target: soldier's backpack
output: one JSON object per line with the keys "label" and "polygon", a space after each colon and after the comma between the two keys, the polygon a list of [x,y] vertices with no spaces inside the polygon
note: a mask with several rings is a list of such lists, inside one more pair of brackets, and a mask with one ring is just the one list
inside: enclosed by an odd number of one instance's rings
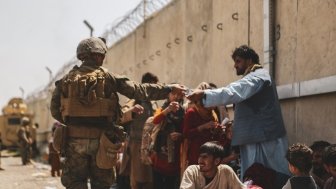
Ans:
{"label": "soldier's backpack", "polygon": [[141,151],[141,156],[140,158],[142,163],[148,165],[152,165],[151,156],[152,155],[154,146],[158,133],[162,127],[163,124],[162,123],[158,124],[154,124],[153,122],[154,118],[153,116],[147,119],[144,125],[142,136]]}
{"label": "soldier's backpack", "polygon": [[105,87],[110,84],[105,81],[108,76],[108,71],[101,67],[98,69],[81,69],[76,65],[62,80],[61,110],[62,116],[65,121],[68,117],[106,117],[112,120],[117,120],[120,115],[120,106],[118,102],[118,97],[116,93],[110,89]]}

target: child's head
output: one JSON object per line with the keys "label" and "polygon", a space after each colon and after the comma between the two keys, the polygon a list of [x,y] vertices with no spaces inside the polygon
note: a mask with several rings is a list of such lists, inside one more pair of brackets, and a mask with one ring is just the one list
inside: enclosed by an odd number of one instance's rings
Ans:
{"label": "child's head", "polygon": [[330,143],[325,141],[315,141],[310,147],[313,151],[313,157],[312,162],[313,170],[320,171],[320,170],[324,171],[323,163],[322,161],[322,157],[324,150],[327,146],[330,146]]}
{"label": "child's head", "polygon": [[325,148],[322,158],[323,163],[326,170],[328,172],[335,178],[336,178],[336,143]]}
{"label": "child's head", "polygon": [[305,175],[309,174],[309,172],[312,166],[312,151],[309,147],[304,144],[296,143],[298,144],[294,144],[288,148],[290,149],[287,150],[286,159],[288,160],[289,164],[289,170],[295,175]]}
{"label": "child's head", "polygon": [[[171,102],[175,102],[173,101],[178,102],[180,102],[178,103],[183,104],[184,95],[183,94],[179,94],[171,92],[168,94],[168,95],[167,99],[165,103],[169,104]],[[172,82],[174,83],[170,83],[173,84],[178,84],[180,83]]]}

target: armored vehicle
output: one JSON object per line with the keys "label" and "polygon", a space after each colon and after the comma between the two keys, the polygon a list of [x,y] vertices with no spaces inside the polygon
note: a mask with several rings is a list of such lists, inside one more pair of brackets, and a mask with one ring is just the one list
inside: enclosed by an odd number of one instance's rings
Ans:
{"label": "armored vehicle", "polygon": [[0,115],[0,134],[1,134],[0,138],[2,142],[2,145],[6,147],[16,147],[18,146],[18,142],[17,131],[19,130],[22,120],[22,118],[27,117],[31,120],[32,120],[32,115],[28,113],[28,109],[22,98],[12,98],[5,107],[2,108],[2,115]]}

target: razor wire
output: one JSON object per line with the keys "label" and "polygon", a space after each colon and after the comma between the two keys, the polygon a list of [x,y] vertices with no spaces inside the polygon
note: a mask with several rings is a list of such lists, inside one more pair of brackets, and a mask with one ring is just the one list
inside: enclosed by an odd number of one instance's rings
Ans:
{"label": "razor wire", "polygon": [[[112,46],[125,37],[137,29],[138,26],[145,22],[147,18],[148,18],[165,7],[174,0],[143,0],[132,10],[122,17],[116,20],[112,23],[107,25],[107,26],[101,37],[105,38],[108,47]],[[49,92],[54,88],[53,83],[59,79],[71,69],[75,65],[81,62],[75,57],[68,62],[63,65],[62,68],[58,71],[44,88],[36,90],[27,96],[26,101],[33,101],[34,99],[43,98],[47,97]]]}
{"label": "razor wire", "polygon": [[149,17],[163,8],[171,2],[174,0],[144,0],[139,3],[136,7],[136,8],[131,11],[127,14],[121,19],[116,22],[115,22],[108,26],[106,30],[102,35],[106,40],[108,46],[111,46],[132,32],[140,25]]}

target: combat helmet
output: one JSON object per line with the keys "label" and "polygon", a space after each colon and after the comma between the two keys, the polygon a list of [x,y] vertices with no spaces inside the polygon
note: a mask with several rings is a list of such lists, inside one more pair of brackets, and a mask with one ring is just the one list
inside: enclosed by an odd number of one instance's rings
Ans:
{"label": "combat helmet", "polygon": [[85,60],[83,59],[92,53],[96,53],[105,55],[107,51],[107,47],[103,39],[98,38],[94,37],[90,37],[81,41],[78,45],[77,50],[77,58],[80,60]]}
{"label": "combat helmet", "polygon": [[30,123],[30,119],[27,117],[23,117],[21,121],[21,123],[23,126],[31,124]]}

